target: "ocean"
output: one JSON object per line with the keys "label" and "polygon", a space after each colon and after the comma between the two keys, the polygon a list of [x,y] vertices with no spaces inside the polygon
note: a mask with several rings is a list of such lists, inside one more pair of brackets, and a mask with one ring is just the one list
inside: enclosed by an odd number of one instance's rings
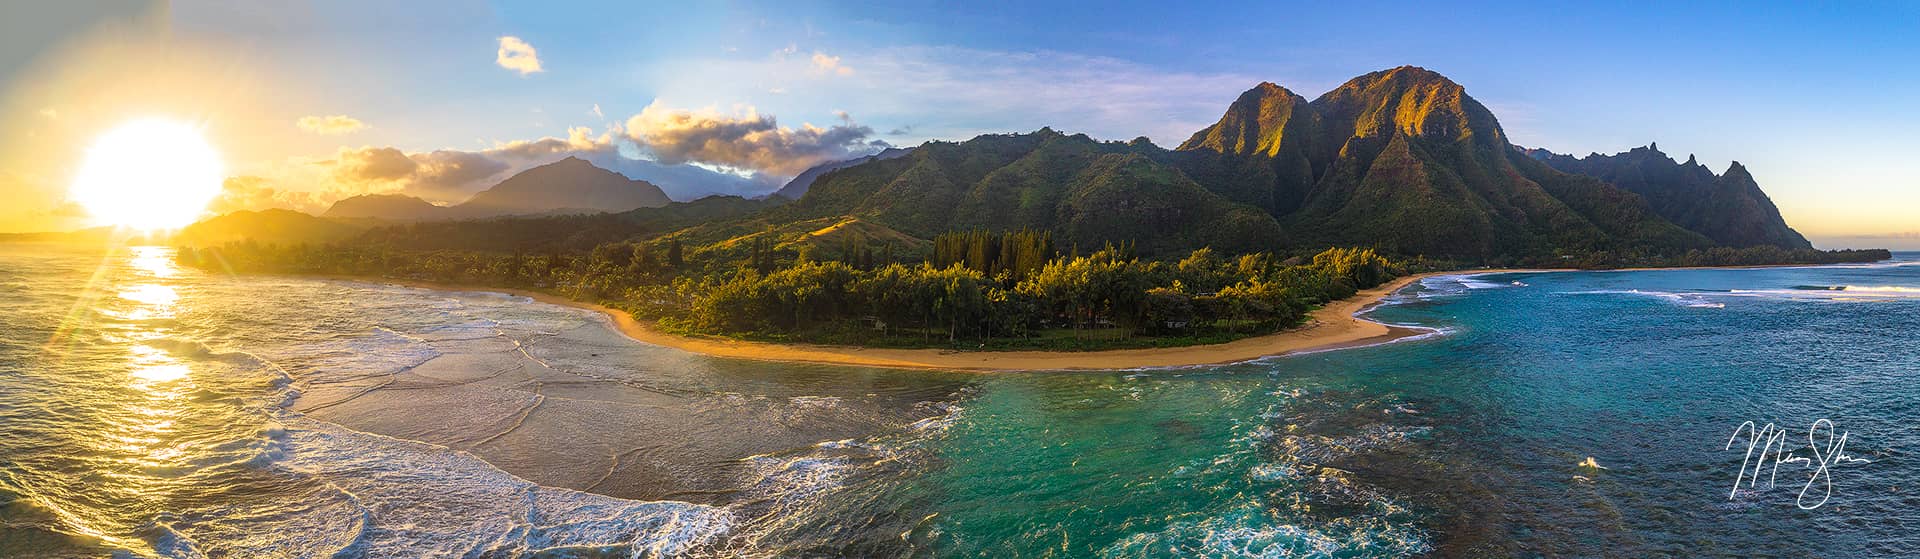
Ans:
{"label": "ocean", "polygon": [[1883,557],[1920,555],[1920,412],[1920,253],[1874,264],[1787,268],[1482,274],[1428,278],[1393,295],[1368,318],[1434,330],[1435,334],[1378,346],[1286,356],[1224,366],[1103,372],[958,373],[767,363],[704,357],[627,340],[595,313],[493,293],[436,291],[352,281],[212,274],[174,266],[164,246],[90,250],[20,244],[0,246],[0,557],[471,557],[864,556],[887,557]]}

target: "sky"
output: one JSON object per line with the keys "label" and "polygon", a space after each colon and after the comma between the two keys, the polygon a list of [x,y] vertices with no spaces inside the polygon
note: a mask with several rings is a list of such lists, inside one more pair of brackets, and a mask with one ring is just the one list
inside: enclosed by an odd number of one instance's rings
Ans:
{"label": "sky", "polygon": [[[1148,138],[1170,148],[1213,121],[1240,92],[1267,80],[1312,98],[1366,72],[1412,63],[1447,75],[1495,113],[1513,143],[1579,155],[1617,152],[1654,142],[1679,160],[1691,155],[1719,172],[1737,160],[1749,169],[1792,224],[1822,247],[1920,248],[1920,63],[1920,3],[1470,3],[860,2],[183,2],[112,2],[8,3],[0,10],[0,201],[0,231],[59,230],[88,225],[64,194],[91,140],[126,119],[158,115],[197,123],[220,152],[230,178],[213,211],[277,206],[316,212],[336,198],[362,193],[399,192],[451,203],[520,169],[576,154],[629,174],[672,169],[729,194],[764,194],[808,166],[896,146],[1050,127],[1106,139]],[[699,194],[664,184],[677,199]]]}

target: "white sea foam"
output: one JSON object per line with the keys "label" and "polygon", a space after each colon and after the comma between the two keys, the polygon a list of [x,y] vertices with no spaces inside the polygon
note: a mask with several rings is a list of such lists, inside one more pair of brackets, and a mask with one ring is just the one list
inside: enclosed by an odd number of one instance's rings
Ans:
{"label": "white sea foam", "polygon": [[[719,541],[736,523],[732,513],[722,508],[674,501],[634,501],[563,489],[543,487],[510,475],[467,453],[438,446],[370,434],[289,415],[287,456],[272,466],[323,481],[360,506],[364,521],[346,554],[358,557],[403,557],[530,554],[578,548],[625,550],[633,556],[651,557],[675,555]],[[260,538],[283,538],[287,534],[270,532]]]}
{"label": "white sea foam", "polygon": [[1115,542],[1100,552],[1103,557],[1178,556],[1202,557],[1251,558],[1378,556],[1411,556],[1426,553],[1432,549],[1425,536],[1409,523],[1388,522],[1377,518],[1341,518],[1321,523],[1285,518],[1256,502],[1250,502],[1198,520],[1176,520],[1157,531],[1137,533]]}
{"label": "white sea foam", "polygon": [[1463,274],[1431,276],[1419,280],[1420,290],[1414,293],[1414,297],[1421,299],[1441,298],[1461,295],[1474,290],[1495,289],[1522,287],[1526,285],[1518,282],[1495,282],[1478,279],[1491,274]]}
{"label": "white sea foam", "polygon": [[1710,297],[1727,295],[1727,292],[1688,292],[1684,293],[1655,290],[1630,289],[1622,290],[1596,290],[1560,292],[1555,293],[1562,295],[1628,295],[1649,297],[1663,300],[1681,306],[1691,308],[1725,308],[1725,303],[1711,300]]}
{"label": "white sea foam", "polygon": [[1920,287],[1904,286],[1873,286],[1837,285],[1835,286],[1803,286],[1792,289],[1735,289],[1728,292],[1729,296],[1757,298],[1814,301],[1886,301],[1920,299]]}

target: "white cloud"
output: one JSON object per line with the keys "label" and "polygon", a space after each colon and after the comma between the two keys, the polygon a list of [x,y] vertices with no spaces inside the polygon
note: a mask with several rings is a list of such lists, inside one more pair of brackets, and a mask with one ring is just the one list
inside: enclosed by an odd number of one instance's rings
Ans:
{"label": "white cloud", "polygon": [[590,113],[591,114],[596,117],[604,118],[604,114],[600,106],[597,103],[592,105]]}
{"label": "white cloud", "polygon": [[369,127],[364,122],[345,115],[327,115],[325,116],[306,116],[297,120],[296,124],[300,129],[317,134],[330,135],[349,134]]}
{"label": "white cloud", "polygon": [[496,63],[501,67],[519,72],[523,76],[543,71],[541,63],[533,46],[526,42],[514,36],[503,36],[498,39],[499,47],[497,52]]}
{"label": "white cloud", "polygon": [[837,56],[832,56],[817,51],[812,54],[811,61],[815,69],[822,72],[826,72],[844,76],[852,75],[855,71],[850,67],[846,66],[841,63],[841,58]]}
{"label": "white cloud", "polygon": [[780,126],[774,116],[760,114],[751,106],[737,106],[733,114],[725,114],[712,107],[696,110],[671,109],[656,101],[626,122],[625,136],[655,155],[661,162],[671,164],[694,162],[778,175],[794,175],[822,162],[844,159],[868,153],[875,149],[868,139],[874,134],[871,128],[857,124],[844,112],[835,113],[842,123],[824,128],[804,123],[798,129]]}
{"label": "white cloud", "polygon": [[858,61],[857,79],[819,81],[821,69],[813,63],[797,64],[778,55],[764,59],[721,58],[686,60],[663,66],[652,78],[658,82],[657,98],[686,103],[703,103],[713,99],[760,100],[764,106],[776,104],[768,84],[796,84],[776,101],[781,111],[832,106],[855,108],[865,121],[893,127],[912,122],[916,128],[902,140],[969,138],[976,134],[1032,131],[1044,126],[1121,141],[1146,134],[1162,145],[1174,145],[1213,122],[1240,93],[1269,79],[1309,96],[1338,84],[1303,82],[1281,75],[1252,75],[1169,70],[1125,60],[1051,51],[1015,52],[944,46],[920,46],[864,50],[857,60],[839,60],[839,66]]}

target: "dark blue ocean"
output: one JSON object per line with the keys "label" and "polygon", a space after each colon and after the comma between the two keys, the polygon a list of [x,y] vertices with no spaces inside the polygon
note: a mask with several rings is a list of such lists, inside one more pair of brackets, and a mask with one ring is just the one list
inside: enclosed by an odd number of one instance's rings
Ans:
{"label": "dark blue ocean", "polygon": [[777,364],[710,358],[626,340],[595,314],[497,294],[432,291],[358,282],[213,275],[172,266],[165,247],[95,251],[0,245],[0,557],[545,557],[770,556],[1103,557],[1900,557],[1920,554],[1920,256],[1902,252],[1890,263],[1802,268],[1525,273],[1427,278],[1368,314],[1371,319],[1434,329],[1435,334],[1379,346],[1272,358],[1229,366],[1097,373],[951,373]]}

